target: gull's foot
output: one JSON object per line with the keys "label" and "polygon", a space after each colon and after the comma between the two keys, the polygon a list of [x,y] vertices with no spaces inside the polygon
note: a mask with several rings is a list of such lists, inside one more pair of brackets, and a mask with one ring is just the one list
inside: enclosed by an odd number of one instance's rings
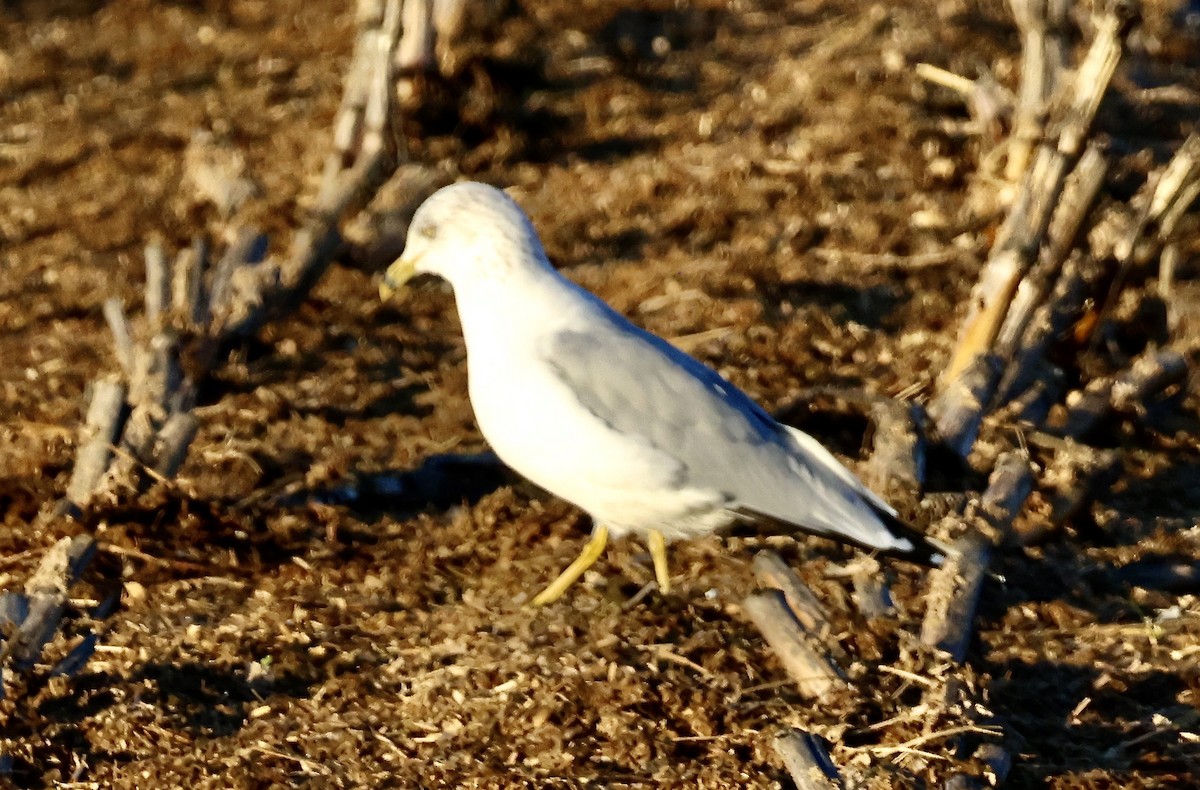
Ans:
{"label": "gull's foot", "polygon": [[608,528],[602,525],[598,525],[594,528],[592,536],[577,559],[540,593],[530,602],[534,606],[543,606],[557,601],[575,581],[602,556],[606,545],[608,534]]}

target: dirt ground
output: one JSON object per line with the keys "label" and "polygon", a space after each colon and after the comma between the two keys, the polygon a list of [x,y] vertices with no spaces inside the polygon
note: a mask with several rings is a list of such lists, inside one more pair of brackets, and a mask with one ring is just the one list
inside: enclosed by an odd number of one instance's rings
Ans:
{"label": "dirt ground", "polygon": [[[333,267],[300,310],[236,353],[201,394],[201,431],[178,481],[38,534],[28,526],[65,489],[88,382],[117,368],[100,308],[114,294],[139,311],[143,244],[157,236],[175,250],[227,223],[183,176],[185,151],[198,129],[242,153],[256,192],[238,220],[262,227],[281,248],[301,221],[325,155],[355,26],[351,3],[245,0],[202,2],[15,0],[0,7],[0,588],[17,588],[47,546],[66,533],[95,530],[125,591],[95,657],[75,679],[56,678],[33,703],[6,702],[7,780],[20,787],[789,787],[770,737],[796,724],[830,739],[834,760],[865,787],[921,787],[982,766],[955,763],[952,730],[967,719],[920,709],[921,684],[879,668],[907,665],[937,683],[946,670],[917,649],[925,572],[902,562],[888,566],[900,615],[868,622],[857,613],[843,568],[856,554],[817,540],[770,539],[832,611],[856,691],[823,708],[804,703],[737,604],[754,585],[749,560],[763,539],[702,540],[673,548],[676,590],[634,597],[653,577],[643,547],[623,542],[559,604],[534,612],[523,604],[581,548],[589,524],[575,509],[511,479],[487,460],[467,399],[463,348],[450,293],[433,285],[387,307],[377,299],[378,270],[348,258]],[[849,0],[646,2],[488,2],[403,130],[412,160],[507,187],[529,211],[554,262],[644,327],[678,341],[768,407],[784,406],[809,387],[833,385],[924,398],[947,360],[957,318],[999,217],[974,203],[985,146],[955,96],[914,76],[919,61],[975,78],[986,66],[1011,87],[1020,43],[1003,2],[864,3]],[[1044,546],[1006,553],[986,594],[970,667],[1015,759],[1008,787],[1180,788],[1200,786],[1200,606],[1195,591],[1138,587],[1135,562],[1200,557],[1200,441],[1197,398],[1189,395],[1169,416],[1144,428],[1115,426],[1105,442],[1126,452],[1126,479]],[[1116,179],[1131,191],[1194,124],[1200,87],[1196,38],[1172,20],[1173,4],[1147,3],[1148,24],[1098,119],[1121,163]],[[862,425],[819,417],[799,423],[854,464],[862,461]],[[1194,263],[1179,271],[1185,351],[1200,349],[1200,288]],[[372,475],[400,475],[409,487],[400,496],[336,497]],[[922,528],[936,520],[937,496],[901,504]]]}

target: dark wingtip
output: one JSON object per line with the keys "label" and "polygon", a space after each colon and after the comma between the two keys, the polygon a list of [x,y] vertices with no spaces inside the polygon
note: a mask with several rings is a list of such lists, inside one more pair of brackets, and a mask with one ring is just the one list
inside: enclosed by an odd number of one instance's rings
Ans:
{"label": "dark wingtip", "polygon": [[949,551],[948,547],[942,546],[896,516],[886,511],[876,509],[877,514],[892,534],[901,539],[908,541],[913,547],[908,550],[882,550],[878,553],[899,559],[907,560],[931,568],[940,567],[945,561]]}
{"label": "dark wingtip", "polygon": [[907,549],[882,549],[852,540],[843,535],[785,520],[757,511],[742,507],[733,510],[749,524],[768,525],[778,528],[783,528],[783,532],[798,531],[844,544],[856,546],[868,552],[912,562],[930,568],[941,566],[949,554],[949,549],[926,536],[891,513],[872,505],[873,511],[895,537],[908,541],[913,548]]}

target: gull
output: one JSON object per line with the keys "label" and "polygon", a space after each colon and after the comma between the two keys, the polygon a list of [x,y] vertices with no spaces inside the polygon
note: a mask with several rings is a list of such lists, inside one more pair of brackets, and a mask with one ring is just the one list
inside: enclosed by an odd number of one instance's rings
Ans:
{"label": "gull", "polygon": [[402,256],[387,269],[380,292],[385,301],[417,273],[444,277],[453,290],[466,345],[469,395],[479,428],[499,458],[530,481],[585,510],[593,520],[593,533],[579,557],[532,601],[540,606],[557,600],[602,554],[610,536],[638,535],[648,543],[658,586],[665,595],[670,589],[666,542],[709,534],[737,522],[763,522],[783,530],[804,532],[929,565],[941,564],[942,551],[898,518],[896,511],[861,482],[813,437],[780,423],[712,369],[624,318],[600,299],[560,274],[550,263],[531,221],[514,200],[495,187],[470,181],[444,187],[427,199],[412,218]]}

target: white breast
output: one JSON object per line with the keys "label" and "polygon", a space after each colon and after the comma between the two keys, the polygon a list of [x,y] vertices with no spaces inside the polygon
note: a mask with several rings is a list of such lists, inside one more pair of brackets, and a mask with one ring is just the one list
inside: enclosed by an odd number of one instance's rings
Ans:
{"label": "white breast", "polygon": [[458,293],[468,351],[469,393],[479,428],[499,457],[516,471],[548,491],[581,507],[599,522],[606,523],[614,535],[658,529],[671,539],[708,531],[730,519],[719,507],[721,499],[717,492],[680,489],[674,484],[680,470],[676,461],[638,437],[617,432],[586,410],[543,355],[547,336],[576,322],[574,311],[589,311],[591,305],[558,295],[556,314],[495,315],[504,307],[477,297]]}

